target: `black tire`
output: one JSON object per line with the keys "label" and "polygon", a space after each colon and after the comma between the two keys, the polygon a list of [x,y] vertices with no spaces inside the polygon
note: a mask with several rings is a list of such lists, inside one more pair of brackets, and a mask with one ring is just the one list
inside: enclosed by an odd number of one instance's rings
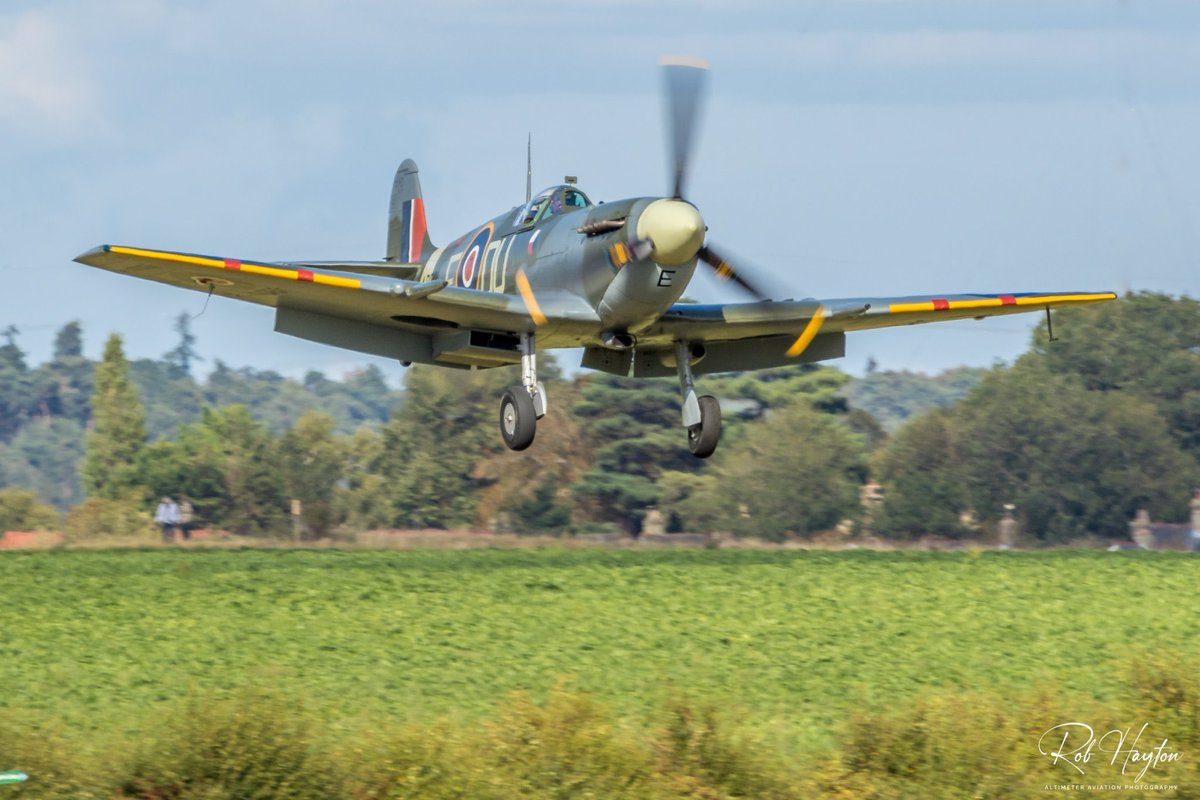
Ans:
{"label": "black tire", "polygon": [[515,386],[507,389],[501,399],[499,422],[502,439],[508,448],[515,451],[520,451],[529,447],[535,438],[537,418],[532,397],[523,387]]}
{"label": "black tire", "polygon": [[721,412],[719,404],[715,397],[706,395],[698,398],[701,417],[701,423],[688,429],[688,442],[691,453],[698,458],[707,458],[713,454],[719,441],[721,429]]}

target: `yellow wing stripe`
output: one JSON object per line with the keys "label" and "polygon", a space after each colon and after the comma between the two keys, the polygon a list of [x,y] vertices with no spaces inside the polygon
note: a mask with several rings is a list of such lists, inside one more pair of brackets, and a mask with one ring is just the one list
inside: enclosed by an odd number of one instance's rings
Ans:
{"label": "yellow wing stripe", "polygon": [[1016,305],[1021,306],[1032,305],[1037,306],[1052,303],[1097,301],[1098,300],[1114,300],[1118,296],[1113,292],[1103,292],[1105,293],[1082,294],[1055,295],[1036,297],[1016,297]]}
{"label": "yellow wing stripe", "polygon": [[1104,293],[1076,294],[982,298],[967,300],[934,300],[909,303],[894,303],[889,305],[889,313],[893,314],[947,310],[965,310],[981,308],[991,308],[1005,306],[1039,306],[1058,303],[1085,302],[1116,299],[1116,294],[1111,292]]}
{"label": "yellow wing stripe", "polygon": [[529,279],[523,270],[518,270],[515,277],[516,283],[519,291],[535,324],[540,326],[547,322],[547,318],[542,312],[534,294]]}
{"label": "yellow wing stripe", "polygon": [[354,289],[362,288],[362,281],[358,279],[314,273],[308,270],[295,270],[233,260],[211,258],[164,251],[158,251],[120,246],[110,246],[109,251],[113,253],[193,265],[224,270],[229,270],[272,277]]}
{"label": "yellow wing stripe", "polygon": [[786,352],[787,357],[797,357],[807,348],[820,329],[826,317],[825,306],[819,306],[799,336]]}
{"label": "yellow wing stripe", "polygon": [[224,267],[224,261],[216,259],[168,252],[156,251],[120,246],[112,246],[108,249],[113,253],[171,261],[214,267]]}

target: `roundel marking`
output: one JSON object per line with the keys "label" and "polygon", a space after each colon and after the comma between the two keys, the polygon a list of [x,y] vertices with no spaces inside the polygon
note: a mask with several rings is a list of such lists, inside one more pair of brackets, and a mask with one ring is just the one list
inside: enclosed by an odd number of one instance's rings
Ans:
{"label": "roundel marking", "polygon": [[469,288],[473,282],[475,275],[478,252],[478,248],[473,248],[466,253],[463,259],[463,263],[461,271],[462,285]]}
{"label": "roundel marking", "polygon": [[463,250],[459,272],[460,280],[460,285],[466,288],[472,288],[477,276],[481,276],[484,258],[494,230],[494,223],[488,223],[475,234]]}

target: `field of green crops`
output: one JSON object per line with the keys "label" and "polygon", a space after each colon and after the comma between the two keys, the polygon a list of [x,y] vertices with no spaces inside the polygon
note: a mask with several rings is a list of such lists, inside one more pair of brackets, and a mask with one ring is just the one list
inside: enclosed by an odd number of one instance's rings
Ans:
{"label": "field of green crops", "polygon": [[1200,657],[1200,616],[1194,611],[1200,560],[1181,554],[1062,551],[1031,553],[912,553],[771,551],[497,550],[465,551],[200,550],[63,551],[0,554],[0,707],[9,713],[55,720],[69,734],[137,733],[154,711],[192,695],[219,696],[247,686],[270,686],[298,696],[330,722],[373,714],[412,720],[484,717],[516,689],[541,698],[558,683],[593,696],[622,719],[638,720],[679,696],[737,709],[746,719],[803,741],[822,739],[850,707],[887,708],[934,688],[1002,693],[1049,684],[1103,701],[1118,689],[1122,665],[1134,654]]}

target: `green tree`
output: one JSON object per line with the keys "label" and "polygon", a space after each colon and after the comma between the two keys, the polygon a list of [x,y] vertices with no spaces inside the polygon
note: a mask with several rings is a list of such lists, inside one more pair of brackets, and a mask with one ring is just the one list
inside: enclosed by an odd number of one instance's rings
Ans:
{"label": "green tree", "polygon": [[382,474],[384,438],[380,431],[364,426],[357,430],[343,442],[344,476],[335,496],[338,504],[338,516],[353,528],[363,530],[390,526],[394,523],[395,515],[391,500],[392,489],[387,478]]}
{"label": "green tree", "polygon": [[129,368],[123,351],[121,337],[114,332],[106,342],[102,362],[96,369],[94,393],[92,399],[92,423],[85,442],[86,452],[80,467],[80,476],[86,492],[97,497],[116,500],[141,489],[138,483],[139,460],[146,443],[143,409],[129,375]]}
{"label": "green tree", "polygon": [[392,411],[399,403],[402,394],[389,388],[380,369],[373,364],[346,374],[341,381],[335,381],[316,371],[310,371],[304,377],[303,386],[310,393],[319,399],[321,408],[333,417],[336,430],[343,433],[351,433],[363,424],[380,424],[387,421]]}
{"label": "green tree", "polygon": [[677,510],[687,530],[713,528],[778,541],[792,534],[803,535],[834,528],[841,519],[857,517],[859,488],[865,478],[866,458],[862,437],[850,432],[840,417],[814,410],[802,403],[770,413],[764,421],[748,427],[737,447],[718,451],[712,460],[712,471],[686,490]]}
{"label": "green tree", "polygon": [[0,534],[9,531],[53,530],[59,527],[61,520],[59,512],[52,507],[40,502],[36,493],[27,489],[16,487],[0,487]]}
{"label": "green tree", "polygon": [[83,500],[83,493],[79,478],[79,465],[84,453],[84,431],[81,425],[72,419],[44,417],[25,424],[8,445],[0,448],[0,483],[24,487],[36,491],[40,498],[63,511]]}
{"label": "green tree", "polygon": [[32,391],[31,413],[39,417],[67,417],[82,426],[87,424],[91,411],[91,396],[94,390],[94,378],[95,364],[82,355],[81,329],[78,322],[72,322],[60,329],[56,337],[53,359],[37,367],[30,375]]}
{"label": "green tree", "polygon": [[861,436],[869,452],[875,452],[887,442],[889,438],[888,434],[882,425],[873,415],[861,408],[850,408],[843,418],[847,426],[852,432]]}
{"label": "green tree", "polygon": [[645,511],[659,502],[658,478],[667,470],[694,471],[700,462],[687,451],[685,432],[680,423],[678,387],[669,380],[639,380],[607,375],[589,375],[581,380],[581,399],[571,408],[591,442],[593,465],[574,485],[573,492],[591,518],[618,523],[632,534],[639,533]]}
{"label": "green tree", "polygon": [[16,343],[17,328],[11,325],[3,332],[6,342],[0,348],[0,441],[5,441],[12,437],[28,418],[33,397],[32,382],[23,352]]}
{"label": "green tree", "polygon": [[251,367],[232,368],[218,359],[204,387],[203,400],[210,406],[243,405],[273,433],[282,433],[306,412],[321,410],[325,402],[296,381],[269,370],[257,370]]}
{"label": "green tree", "polygon": [[1158,408],[1178,443],[1200,461],[1200,300],[1146,292],[1128,294],[1116,302],[1055,311],[1055,342],[1049,342],[1044,323],[1035,333],[1031,353],[1023,358],[1042,360],[1050,373],[1076,375],[1086,389],[1106,392],[1119,391],[1149,400]]}
{"label": "green tree", "polygon": [[199,424],[208,430],[222,445],[226,506],[221,511],[217,522],[235,533],[246,535],[277,535],[287,532],[288,503],[276,441],[262,423],[254,419],[244,405],[234,405],[218,410],[206,409]]}
{"label": "green tree", "polygon": [[531,497],[518,500],[511,504],[511,517],[514,528],[521,532],[560,531],[571,523],[571,507],[559,501],[559,482],[552,478],[547,478],[538,484]]}
{"label": "green tree", "polygon": [[16,338],[20,332],[16,326],[9,324],[2,333],[6,343],[0,347],[0,361],[11,363],[22,371],[28,370],[24,357],[24,353],[16,343]]}
{"label": "green tree", "polygon": [[875,465],[879,479],[885,490],[883,507],[874,520],[874,529],[880,534],[894,538],[911,538],[924,534],[959,535],[964,533],[959,521],[960,512],[969,507],[967,480],[963,470],[957,421],[950,409],[935,409],[913,418],[898,431],[885,449],[878,454]]}
{"label": "green tree", "polygon": [[[890,536],[907,537],[927,533],[962,535],[958,513],[970,509],[984,522],[995,522],[1006,504],[1013,503],[1028,537],[1053,544],[1087,536],[1127,538],[1129,520],[1140,507],[1159,519],[1183,518],[1190,487],[1200,478],[1200,468],[1185,451],[1148,394],[1120,388],[1089,366],[1069,370],[1063,362],[1034,350],[1011,368],[995,368],[955,407],[922,415],[901,428],[875,462],[886,497],[875,528]],[[1112,343],[1096,328],[1095,349],[1107,353]],[[1094,388],[1088,389],[1078,370],[1092,375]]]}
{"label": "green tree", "polygon": [[332,416],[322,412],[308,412],[292,427],[279,440],[279,458],[285,489],[289,497],[301,500],[303,533],[306,538],[317,538],[327,534],[338,521],[335,506],[335,489],[342,479],[345,459],[342,445],[334,435]]}
{"label": "green tree", "polygon": [[166,361],[146,359],[138,359],[130,363],[130,374],[136,386],[145,411],[147,433],[154,439],[176,436],[181,425],[192,423],[200,419],[205,403],[203,392],[191,377]]}
{"label": "green tree", "polygon": [[894,432],[908,419],[930,409],[949,407],[962,398],[981,381],[987,370],[973,367],[957,367],[932,376],[906,371],[886,371],[870,370],[861,378],[849,379],[842,392],[851,407],[864,410],[876,418],[886,431]]}
{"label": "green tree", "polygon": [[163,359],[170,367],[176,376],[190,376],[192,363],[196,361],[202,360],[195,348],[196,338],[191,331],[191,317],[187,312],[182,312],[177,316],[173,327],[179,336],[179,342],[176,347],[164,354]]}
{"label": "green tree", "polygon": [[348,501],[358,506],[357,517],[392,527],[422,527],[449,528],[473,523],[481,480],[474,471],[480,458],[500,446],[496,430],[498,400],[505,387],[518,381],[515,368],[476,371],[452,370],[428,366],[414,366],[407,373],[405,402],[382,429],[381,439],[368,468],[384,482],[352,477],[365,490]]}
{"label": "green tree", "polygon": [[741,399],[754,400],[762,410],[779,409],[799,402],[822,411],[841,413],[847,411],[847,404],[841,393],[850,377],[836,368],[814,364],[803,364],[793,366],[703,378],[703,391],[723,399]]}
{"label": "green tree", "polygon": [[1015,504],[1027,535],[1048,542],[1062,542],[1081,536],[1128,537],[1127,523],[1138,508],[1147,508],[1155,518],[1183,518],[1190,489],[1197,479],[1197,463],[1182,451],[1153,404],[1128,392],[1087,390],[1075,375],[1051,372],[1046,364],[1035,359],[1024,359],[1012,368],[994,371],[955,409],[956,435],[971,503],[981,519],[995,520],[1006,502]]}
{"label": "green tree", "polygon": [[78,320],[74,320],[64,325],[56,334],[54,343],[53,358],[59,360],[82,356],[83,343],[82,338],[82,326]]}
{"label": "green tree", "polygon": [[180,427],[176,439],[161,439],[149,445],[142,458],[141,473],[142,479],[155,497],[185,495],[193,505],[195,525],[227,527],[233,506],[226,478],[228,447],[215,426],[197,422]]}

